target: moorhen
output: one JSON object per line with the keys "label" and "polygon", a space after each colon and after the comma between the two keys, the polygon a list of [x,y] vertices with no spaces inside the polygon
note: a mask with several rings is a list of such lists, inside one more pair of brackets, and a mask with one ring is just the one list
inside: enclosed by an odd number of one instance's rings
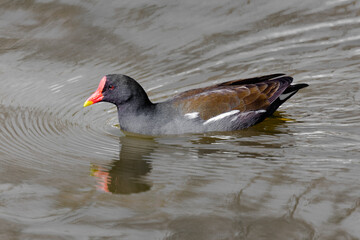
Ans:
{"label": "moorhen", "polygon": [[148,96],[140,84],[130,77],[125,75],[117,74],[109,74],[102,78],[96,91],[88,98],[84,104],[85,107],[98,102],[108,102],[117,105],[119,123],[122,130],[129,132],[146,135],[159,135],[193,133],[200,133],[212,131],[229,131],[247,128],[262,121],[269,116],[283,103],[291,97],[300,89],[308,86],[308,84],[301,84],[291,85],[293,78],[282,74],[275,74],[246,79],[230,81],[203,88],[195,89],[183,92],[163,102],[157,103],[153,103],[149,100]]}

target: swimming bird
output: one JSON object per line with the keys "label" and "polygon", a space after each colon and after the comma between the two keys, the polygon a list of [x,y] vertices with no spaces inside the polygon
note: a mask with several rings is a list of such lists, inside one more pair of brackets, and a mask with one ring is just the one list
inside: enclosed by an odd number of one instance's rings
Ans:
{"label": "swimming bird", "polygon": [[120,74],[109,74],[102,78],[96,91],[84,102],[84,107],[100,102],[107,102],[115,104],[117,108],[120,127],[123,131],[146,135],[162,135],[192,133],[201,133],[215,131],[232,131],[250,127],[262,121],[273,113],[277,108],[301,89],[308,86],[308,84],[299,84],[291,85],[293,78],[284,74],[275,74],[252,78],[229,81],[202,88],[185,91],[165,101],[157,103],[151,102],[147,94],[140,84],[131,77]]}

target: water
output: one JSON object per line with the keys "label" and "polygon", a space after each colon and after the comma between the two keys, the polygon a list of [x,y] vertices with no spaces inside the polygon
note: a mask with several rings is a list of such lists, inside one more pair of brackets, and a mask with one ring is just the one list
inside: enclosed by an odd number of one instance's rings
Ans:
{"label": "water", "polygon": [[[0,239],[360,239],[359,135],[360,129],[360,83],[359,79],[360,45],[360,2],[355,0],[287,1],[283,0],[263,1],[141,1],[4,1],[0,2],[0,124]],[[153,101],[160,101],[181,91],[229,80],[283,72],[295,77],[295,83],[305,82],[311,85],[290,100],[271,118],[256,126],[243,131],[146,138],[124,135],[117,126],[116,108],[109,104],[99,104],[83,109],[82,104],[96,88],[102,76],[109,73],[124,73],[141,82]]]}

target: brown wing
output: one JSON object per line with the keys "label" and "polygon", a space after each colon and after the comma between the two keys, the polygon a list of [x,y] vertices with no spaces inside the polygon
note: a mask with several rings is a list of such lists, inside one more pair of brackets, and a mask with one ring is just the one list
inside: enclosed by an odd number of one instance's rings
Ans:
{"label": "brown wing", "polygon": [[[239,110],[242,112],[266,109],[290,84],[293,79],[290,77],[283,77],[269,80],[265,75],[264,77],[240,80],[227,82],[204,88],[196,89],[185,92],[178,95],[173,99],[174,104],[181,109],[183,114],[194,112],[199,112],[200,117],[205,120],[209,119],[217,115],[233,110]],[[268,75],[277,77],[279,75]]]}

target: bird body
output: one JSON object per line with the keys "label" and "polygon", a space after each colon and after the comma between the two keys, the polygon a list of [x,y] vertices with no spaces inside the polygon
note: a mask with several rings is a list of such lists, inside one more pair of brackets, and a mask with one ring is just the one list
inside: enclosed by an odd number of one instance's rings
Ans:
{"label": "bird body", "polygon": [[117,106],[120,127],[124,131],[147,135],[158,135],[211,132],[212,131],[232,131],[247,128],[262,121],[269,116],[283,103],[292,96],[300,89],[309,85],[301,84],[291,85],[293,79],[283,74],[275,74],[246,79],[225,82],[207,87],[190,90],[176,95],[172,98],[160,103],[152,103],[143,88],[133,79],[125,75],[117,74],[113,74],[103,77],[96,92],[85,102],[84,107],[100,101],[110,102]]}

